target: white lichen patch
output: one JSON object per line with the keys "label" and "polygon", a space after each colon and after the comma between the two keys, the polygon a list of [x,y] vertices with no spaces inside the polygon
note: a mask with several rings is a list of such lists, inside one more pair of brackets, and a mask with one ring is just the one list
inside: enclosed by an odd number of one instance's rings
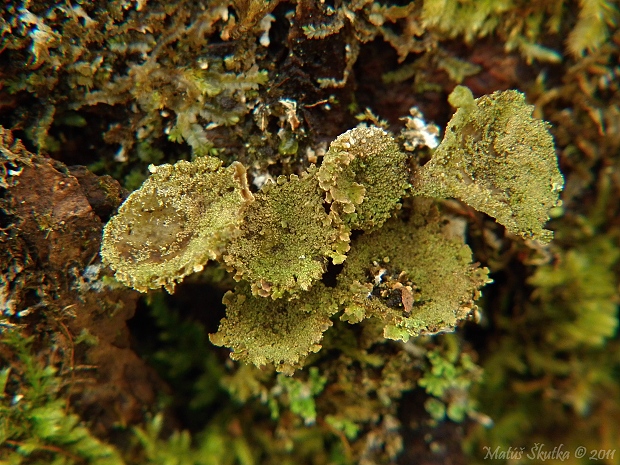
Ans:
{"label": "white lichen patch", "polygon": [[439,127],[435,125],[426,122],[421,112],[415,107],[410,108],[410,116],[401,119],[405,122],[405,127],[401,132],[401,136],[404,141],[404,148],[408,151],[414,151],[417,149],[426,147],[430,149],[435,149],[439,144]]}

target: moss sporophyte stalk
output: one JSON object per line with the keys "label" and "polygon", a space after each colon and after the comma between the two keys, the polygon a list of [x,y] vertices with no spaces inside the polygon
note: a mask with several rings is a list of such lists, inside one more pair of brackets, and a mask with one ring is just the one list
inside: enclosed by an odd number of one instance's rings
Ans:
{"label": "moss sporophyte stalk", "polygon": [[[280,372],[291,373],[302,364],[307,354],[320,350],[320,341],[335,315],[352,324],[371,318],[381,323],[386,338],[405,341],[414,336],[450,330],[475,310],[481,287],[490,282],[487,269],[472,262],[472,253],[462,236],[449,231],[435,199],[455,198],[495,218],[510,233],[547,243],[553,234],[543,228],[550,208],[558,205],[563,182],[547,123],[531,117],[533,109],[519,92],[510,90],[475,99],[467,88],[458,86],[448,100],[458,109],[446,129],[444,138],[426,164],[418,167],[399,147],[393,136],[379,127],[358,126],[333,140],[319,168],[312,166],[301,175],[281,176],[274,183],[268,182],[254,195],[249,190],[244,166],[236,162],[225,168],[219,160],[208,156],[151,168],[152,174],[140,189],[132,193],[104,229],[101,256],[121,282],[142,292],[164,286],[169,292],[189,274],[201,270],[209,260],[219,261],[232,273],[238,285],[224,296],[227,313],[211,342],[232,348],[232,358],[258,364],[273,363]],[[329,263],[344,264],[333,287],[321,281]]]}

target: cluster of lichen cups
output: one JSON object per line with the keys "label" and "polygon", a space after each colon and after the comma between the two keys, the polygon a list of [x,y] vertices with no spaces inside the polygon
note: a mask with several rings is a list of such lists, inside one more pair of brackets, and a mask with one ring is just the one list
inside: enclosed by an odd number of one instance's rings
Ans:
{"label": "cluster of lichen cups", "polygon": [[[284,373],[292,373],[310,352],[318,352],[323,334],[331,325],[335,314],[353,324],[372,317],[381,323],[385,338],[407,341],[408,337],[448,330],[473,311],[482,286],[489,281],[486,269],[472,264],[472,255],[462,236],[450,232],[431,197],[455,197],[492,216],[516,234],[546,241],[551,233],[542,229],[549,209],[558,204],[558,193],[563,183],[546,123],[531,118],[532,108],[524,103],[523,96],[513,90],[474,100],[467,89],[459,88],[451,95],[451,103],[459,107],[431,161],[422,167],[410,168],[410,161],[391,135],[381,128],[360,126],[334,139],[319,168],[313,166],[300,176],[280,176],[275,183],[266,183],[255,195],[249,190],[244,167],[236,162],[226,168],[215,158],[205,157],[152,168],[152,174],[140,189],[131,194],[105,228],[101,256],[115,271],[117,280],[142,292],[163,286],[170,292],[187,275],[202,270],[209,259],[221,262],[240,283],[222,299],[228,309],[217,333],[211,335],[212,343],[232,348],[231,358],[260,365],[271,363]],[[329,263],[344,264],[335,286],[328,287],[321,281]],[[406,216],[397,213],[405,196],[414,197]],[[352,231],[363,233],[351,241]]]}

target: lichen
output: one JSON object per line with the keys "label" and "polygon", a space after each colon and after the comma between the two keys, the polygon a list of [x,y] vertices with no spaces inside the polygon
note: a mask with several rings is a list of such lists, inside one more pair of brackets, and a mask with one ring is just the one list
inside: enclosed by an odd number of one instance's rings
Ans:
{"label": "lichen", "polygon": [[240,235],[229,244],[224,255],[224,261],[230,269],[235,271],[235,280],[245,279],[252,283],[252,292],[257,295],[279,298],[286,292],[309,289],[313,282],[321,277],[330,258],[337,262],[345,260],[342,252],[348,250],[348,236],[333,214],[326,214],[316,175],[316,169],[312,168],[300,177],[293,175],[288,180],[282,175],[275,183],[267,183],[256,195],[256,202],[249,206],[243,218]]}
{"label": "lichen", "polygon": [[407,156],[400,151],[393,138],[385,131],[377,127],[357,127],[341,135],[332,142],[328,151],[318,172],[319,185],[326,191],[325,200],[331,204],[332,211],[338,214],[350,229],[372,230],[380,227],[393,213],[409,186],[408,177]]}
{"label": "lichen", "polygon": [[471,249],[459,238],[449,238],[442,228],[442,220],[435,207],[427,200],[417,201],[413,215],[408,221],[401,218],[392,219],[379,231],[364,235],[355,241],[338,281],[338,294],[344,307],[343,319],[355,324],[365,318],[378,318],[384,328],[384,337],[391,339],[407,340],[412,336],[452,330],[458,321],[467,317],[476,307],[474,302],[480,295],[479,289],[489,281],[486,268],[480,268],[471,263]]}
{"label": "lichen", "polygon": [[223,301],[227,307],[226,316],[221,322],[217,333],[209,336],[214,345],[232,347],[231,359],[253,363],[259,367],[268,363],[275,365],[277,370],[290,374],[301,365],[306,355],[312,352],[317,352],[321,347],[319,343],[324,333],[332,324],[330,318],[338,309],[337,303],[332,299],[322,283],[316,283],[309,292],[300,293],[298,299],[289,300],[283,299],[275,300],[253,296],[247,284],[241,284],[232,292],[228,292],[224,297]]}
{"label": "lichen", "polygon": [[[522,223],[532,211],[536,222],[522,227],[541,228],[549,207],[557,202],[557,186],[552,181],[557,168],[553,152],[529,163],[527,150],[512,157],[539,170],[521,170],[504,153],[513,151],[514,134],[495,136],[500,123],[516,124],[522,133],[528,129],[543,131],[541,139],[552,144],[543,122],[533,120],[516,122],[504,114],[513,107],[528,112],[519,94],[508,92],[509,103],[501,96],[475,102],[466,88],[457,88],[450,98],[482,120],[473,122],[458,113],[431,161],[416,171],[414,195],[401,215],[395,214],[408,191],[409,161],[386,130],[363,126],[350,130],[333,141],[320,168],[266,183],[254,197],[247,190],[243,168],[237,163],[225,169],[212,158],[159,167],[140,190],[132,194],[105,230],[102,257],[114,267],[120,280],[140,290],[164,285],[169,291],[187,274],[201,269],[209,258],[224,263],[240,284],[223,298],[228,312],[212,342],[233,348],[233,358],[258,364],[273,363],[280,370],[292,372],[308,352],[317,350],[324,331],[331,325],[330,316],[341,309],[343,319],[354,324],[366,319],[379,320],[385,338],[407,341],[411,336],[449,331],[475,311],[481,287],[488,282],[487,269],[472,264],[472,254],[462,235],[452,232],[432,200],[419,195],[460,196],[475,207],[492,213],[505,223],[514,216]],[[345,263],[334,289],[321,282],[330,260],[335,264]],[[516,189],[533,186],[541,191],[533,200]],[[364,232],[349,248],[350,234],[355,230]],[[465,190],[461,191],[462,173],[471,173]],[[495,180],[508,189],[512,197],[498,190]],[[515,180],[505,173],[511,169],[520,176]],[[489,115],[484,106],[498,106]],[[471,141],[480,132],[487,138]],[[477,153],[485,164],[473,157]]]}
{"label": "lichen", "polygon": [[114,269],[116,279],[142,292],[163,286],[170,292],[174,291],[175,284],[189,274],[201,270],[208,260],[220,257],[224,247],[239,227],[243,210],[254,198],[247,186],[245,170],[241,164],[235,163],[226,168],[221,168],[221,162],[215,158],[205,157],[192,162],[181,161],[172,166],[167,164],[152,168],[153,173],[140,189],[132,193],[119,209],[119,213],[109,221],[104,230],[101,254],[103,261]]}
{"label": "lichen", "polygon": [[474,100],[469,89],[458,85],[448,100],[458,109],[447,126],[444,138],[434,153],[432,159],[416,172],[412,181],[414,194],[443,198],[452,197],[460,199],[472,207],[493,217],[509,231],[522,237],[548,242],[552,237],[552,233],[542,227],[549,218],[549,209],[560,204],[559,193],[563,187],[564,181],[558,167],[553,140],[546,123],[532,117],[533,107],[526,104],[523,94],[513,90],[500,92]]}
{"label": "lichen", "polygon": [[[10,158],[20,150],[10,144],[0,172],[0,257],[0,311],[0,406],[0,462],[72,464],[105,461],[106,442],[119,450],[114,461],[130,464],[278,463],[351,464],[484,462],[485,452],[544,442],[599,452],[598,458],[611,464],[620,446],[618,304],[618,230],[620,173],[619,10],[614,0],[558,0],[539,2],[494,0],[344,1],[216,0],[210,2],[146,0],[21,0],[6,2],[0,14],[2,124],[24,137],[25,147],[43,152],[32,164]],[[221,158],[225,167],[238,160],[253,174],[253,183],[259,191],[267,180],[304,172],[312,162],[320,165],[330,141],[362,120],[397,133],[411,170],[419,173],[435,147],[433,123],[444,129],[450,111],[442,98],[461,80],[477,96],[500,89],[519,89],[535,107],[534,116],[548,121],[567,180],[561,206],[551,209],[554,244],[524,241],[459,200],[437,200],[444,221],[460,222],[463,231],[451,240],[469,244],[475,258],[491,268],[497,283],[486,292],[476,323],[469,322],[457,333],[411,338],[406,344],[384,340],[384,320],[365,312],[354,326],[338,319],[351,299],[368,295],[393,311],[414,314],[420,292],[406,275],[394,277],[381,256],[353,271],[357,248],[400,222],[418,234],[415,219],[419,205],[404,194],[381,226],[359,231],[338,203],[324,204],[336,227],[351,237],[351,252],[339,250],[344,267],[329,265],[321,278],[312,275],[309,292],[287,284],[266,299],[250,295],[252,279],[235,284],[222,263],[210,263],[171,296],[159,291],[142,298],[118,284],[111,292],[109,272],[97,259],[101,227],[121,201],[116,189],[99,210],[86,190],[103,192],[57,162],[90,164],[90,169],[117,178],[131,192],[146,180],[146,167],[208,154]],[[222,316],[221,296],[236,285],[266,308],[295,303],[319,286],[324,297],[334,298],[339,309],[319,343],[324,348],[300,361],[294,377],[275,375],[275,369],[229,362],[226,349],[213,348],[204,336]],[[74,209],[55,216],[62,199],[80,199],[83,189],[92,208],[88,228],[63,225]],[[32,354],[24,358],[6,344],[6,324],[32,339]],[[171,389],[149,390],[158,377],[119,356],[119,349],[154,367]],[[54,370],[54,392],[40,404],[33,394]],[[477,359],[485,366],[484,384],[478,390],[474,384]],[[359,276],[357,287],[344,289],[344,269]],[[99,341],[97,355],[78,335],[89,333]],[[132,345],[123,319],[130,318],[140,297],[140,311],[130,324]],[[53,181],[64,181],[72,174],[70,196]],[[234,377],[238,393],[224,387],[226,377]],[[84,425],[99,439],[84,442]],[[423,113],[403,120],[412,106]],[[155,311],[154,296],[169,309]],[[468,437],[467,455],[458,447]],[[281,267],[294,274],[295,262]],[[477,397],[482,412],[471,410]],[[155,312],[145,318],[145,304]]]}

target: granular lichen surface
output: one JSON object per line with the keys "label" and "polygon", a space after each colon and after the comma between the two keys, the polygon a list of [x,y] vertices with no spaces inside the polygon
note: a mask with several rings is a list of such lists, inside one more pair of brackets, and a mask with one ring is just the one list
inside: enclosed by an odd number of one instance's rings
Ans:
{"label": "granular lichen surface", "polygon": [[429,463],[486,463],[486,451],[497,451],[497,462],[510,463],[507,450],[544,444],[543,452],[560,445],[576,464],[575,450],[582,448],[607,465],[616,464],[620,445],[618,310],[620,275],[620,86],[620,10],[613,0],[530,2],[435,0],[385,2],[136,0],[58,1],[8,1],[0,11],[0,462],[15,464],[177,465],[310,463],[321,465]]}

